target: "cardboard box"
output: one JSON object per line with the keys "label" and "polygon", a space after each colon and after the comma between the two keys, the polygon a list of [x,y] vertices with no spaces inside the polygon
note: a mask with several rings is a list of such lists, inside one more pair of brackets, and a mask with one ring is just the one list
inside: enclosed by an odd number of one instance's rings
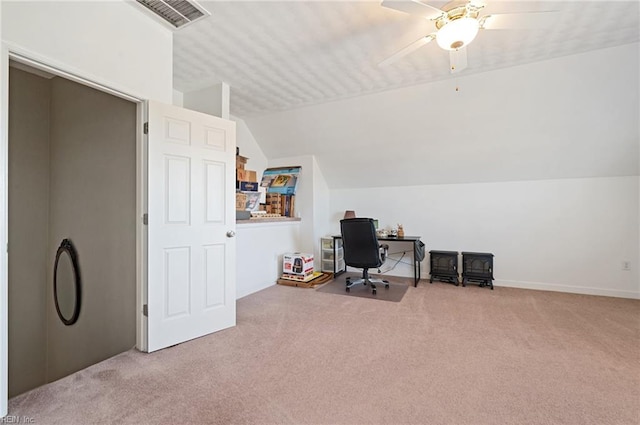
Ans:
{"label": "cardboard box", "polygon": [[253,182],[257,183],[257,175],[256,171],[252,170],[240,169],[236,169],[236,179],[240,181]]}
{"label": "cardboard box", "polygon": [[266,193],[266,198],[267,212],[275,214],[282,214],[281,198],[282,196],[281,194],[273,193]]}
{"label": "cardboard box", "polygon": [[260,192],[236,192],[236,203],[235,208],[236,210],[253,211],[257,211],[260,206],[259,200],[260,196]]}
{"label": "cardboard box", "polygon": [[245,181],[256,182],[257,184],[257,172],[254,170],[245,170],[246,174],[246,178],[244,179]]}
{"label": "cardboard box", "polygon": [[299,287],[308,288],[312,288],[330,281],[334,276],[330,273],[314,272],[311,276],[303,278],[302,277],[302,281],[300,277],[293,278],[292,275],[285,275],[276,281],[278,284],[283,285]]}
{"label": "cardboard box", "polygon": [[236,155],[236,169],[244,170],[244,166],[247,162],[247,157],[239,155]]}
{"label": "cardboard box", "polygon": [[281,215],[281,210],[277,207],[272,205],[266,204],[265,207],[265,211],[270,214],[274,214]]}
{"label": "cardboard box", "polygon": [[235,209],[238,210],[244,210],[246,203],[247,197],[245,194],[241,193],[236,193],[235,204]]}
{"label": "cardboard box", "polygon": [[313,254],[299,253],[288,253],[283,255],[283,274],[306,276],[313,274],[314,270],[314,261]]}

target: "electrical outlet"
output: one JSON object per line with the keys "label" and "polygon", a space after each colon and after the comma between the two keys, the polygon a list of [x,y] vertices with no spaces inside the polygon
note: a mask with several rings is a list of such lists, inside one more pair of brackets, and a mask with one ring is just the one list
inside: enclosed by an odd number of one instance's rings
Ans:
{"label": "electrical outlet", "polygon": [[623,261],[622,262],[622,270],[625,271],[629,271],[631,267],[630,265],[630,261],[625,260]]}

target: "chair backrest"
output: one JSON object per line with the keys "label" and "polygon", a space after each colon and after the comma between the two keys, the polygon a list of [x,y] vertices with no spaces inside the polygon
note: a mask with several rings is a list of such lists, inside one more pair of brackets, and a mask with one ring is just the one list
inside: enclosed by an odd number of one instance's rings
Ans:
{"label": "chair backrest", "polygon": [[344,253],[344,258],[346,265],[358,268],[371,268],[380,267],[383,263],[381,257],[379,244],[373,219],[369,218],[353,218],[349,219],[344,219],[340,221]]}

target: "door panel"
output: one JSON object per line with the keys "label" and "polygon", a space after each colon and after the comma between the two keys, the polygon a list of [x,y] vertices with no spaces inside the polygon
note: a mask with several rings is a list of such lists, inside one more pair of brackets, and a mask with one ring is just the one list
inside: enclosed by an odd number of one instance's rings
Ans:
{"label": "door panel", "polygon": [[191,173],[190,158],[167,155],[165,157],[165,191],[164,195],[165,207],[165,224],[181,224],[185,225],[189,224],[191,199],[190,192],[190,179]]}
{"label": "door panel", "polygon": [[218,162],[204,161],[203,165],[205,172],[204,198],[205,204],[205,219],[208,224],[216,224],[223,223],[225,218],[225,207],[224,196],[225,189],[224,184],[226,183],[224,177],[226,164]]}
{"label": "door panel", "polygon": [[212,245],[204,247],[205,253],[205,278],[206,282],[205,291],[205,299],[206,301],[205,308],[209,309],[224,305],[225,295],[225,286],[220,283],[224,281],[224,273],[225,251],[224,246],[220,245]]}
{"label": "door panel", "polygon": [[153,351],[235,325],[235,239],[227,237],[227,232],[235,230],[235,123],[217,117],[149,101],[149,173],[148,190],[149,194],[148,229],[148,351]]}
{"label": "door panel", "polygon": [[167,319],[185,316],[190,314],[190,301],[191,283],[190,266],[191,262],[190,247],[179,247],[179,248],[164,249],[164,270],[165,274],[163,277],[165,284],[163,296],[165,300],[165,313],[163,319]]}

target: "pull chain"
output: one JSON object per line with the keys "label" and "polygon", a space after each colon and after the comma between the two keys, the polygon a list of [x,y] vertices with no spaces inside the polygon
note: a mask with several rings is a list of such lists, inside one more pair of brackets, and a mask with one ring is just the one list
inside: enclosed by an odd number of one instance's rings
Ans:
{"label": "pull chain", "polygon": [[[459,92],[459,88],[458,79],[459,78],[455,77],[455,91],[458,92]],[[451,72],[454,73],[455,69],[455,65],[453,63],[450,67]]]}

